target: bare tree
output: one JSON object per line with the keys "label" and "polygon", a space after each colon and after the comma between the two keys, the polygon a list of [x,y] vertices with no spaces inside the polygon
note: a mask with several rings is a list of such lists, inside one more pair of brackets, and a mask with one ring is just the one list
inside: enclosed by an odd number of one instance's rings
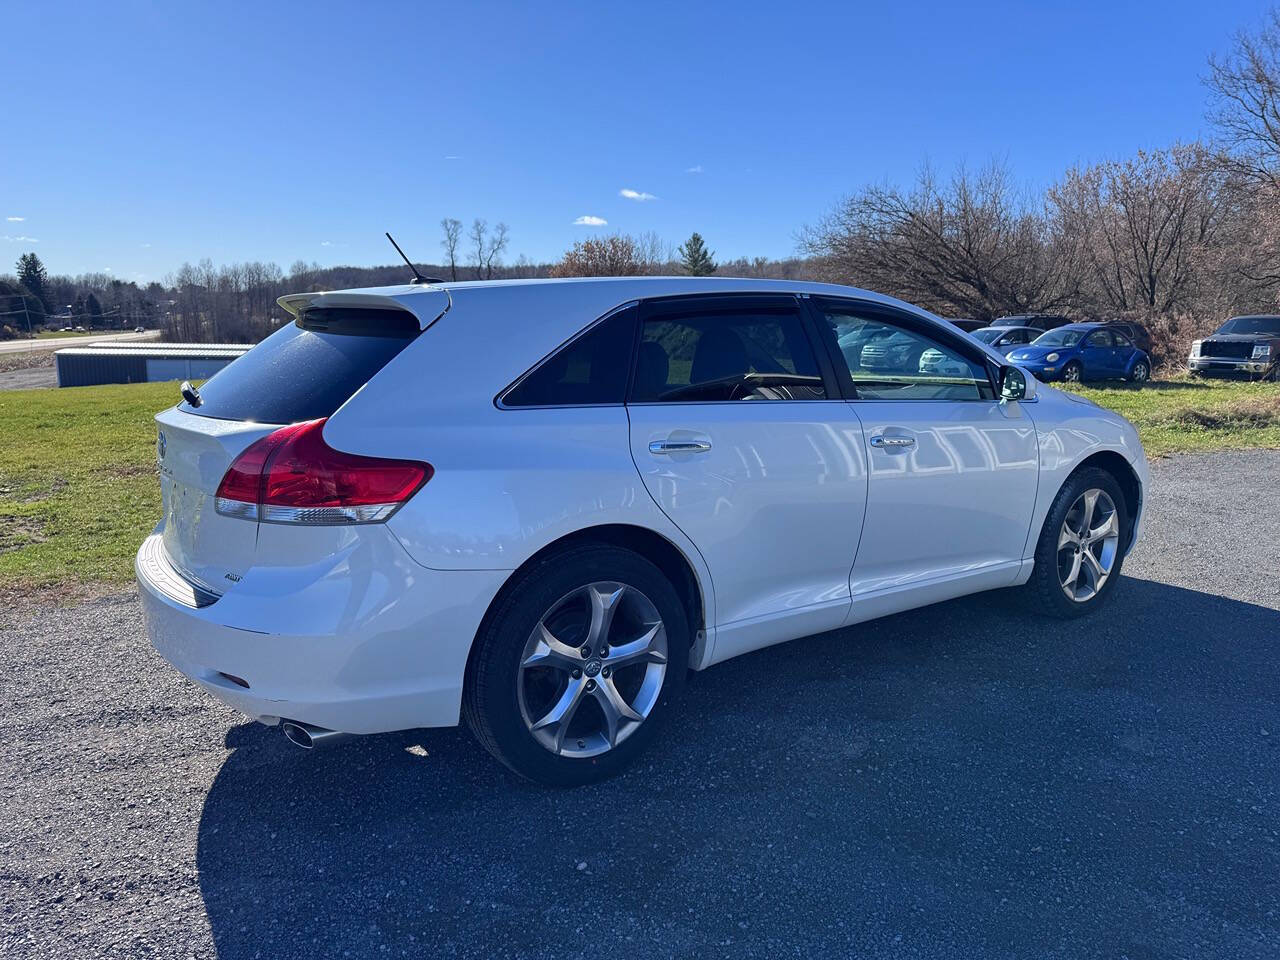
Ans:
{"label": "bare tree", "polygon": [[676,272],[673,264],[674,254],[672,247],[655,232],[649,231],[633,237],[637,267],[640,272],[646,275],[672,274]]}
{"label": "bare tree", "polygon": [[441,243],[446,252],[452,280],[457,281],[457,257],[461,236],[462,225],[461,221],[453,218],[444,218],[440,221],[444,237]]}
{"label": "bare tree", "polygon": [[477,279],[491,279],[495,268],[501,265],[500,256],[509,243],[508,228],[505,223],[498,223],[490,234],[486,220],[475,218],[470,233],[472,265]]}
{"label": "bare tree", "polygon": [[1218,129],[1229,164],[1252,180],[1280,189],[1280,9],[1272,9],[1257,35],[1242,32],[1237,35],[1234,46],[1226,56],[1214,56],[1209,59],[1210,72],[1207,81],[1211,95],[1209,118]]}
{"label": "bare tree", "polygon": [[1245,286],[1245,297],[1273,303],[1280,299],[1280,9],[1272,8],[1256,35],[1241,31],[1228,55],[1210,57],[1207,82],[1211,96],[1209,118],[1219,132],[1221,149],[1220,164],[1242,180],[1237,213],[1226,231],[1221,265],[1226,275],[1234,276]]}
{"label": "bare tree", "polygon": [[1152,152],[1142,151],[1126,161],[1110,161],[1071,170],[1049,192],[1049,202],[1062,231],[1082,240],[1083,255],[1089,267],[1082,301],[1117,311],[1163,312],[1188,306],[1204,273],[1204,263],[1226,210],[1223,176],[1202,144],[1190,144]]}
{"label": "bare tree", "polygon": [[945,184],[926,166],[909,192],[890,186],[867,187],[845,199],[821,222],[800,232],[801,249],[818,259],[817,268],[824,278],[867,286],[911,300],[941,312],[986,318],[999,314],[1059,308],[1073,301],[1078,287],[1079,261],[1077,239],[1058,232],[1043,210],[1013,188],[1011,176],[1005,167],[993,163],[974,176],[962,168]]}

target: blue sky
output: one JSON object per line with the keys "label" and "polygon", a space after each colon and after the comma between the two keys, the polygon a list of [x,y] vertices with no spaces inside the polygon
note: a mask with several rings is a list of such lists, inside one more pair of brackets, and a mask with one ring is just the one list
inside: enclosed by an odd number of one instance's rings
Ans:
{"label": "blue sky", "polygon": [[[720,256],[793,254],[796,231],[861,183],[909,180],[925,159],[941,169],[1003,158],[1029,187],[1042,187],[1072,164],[1203,135],[1205,58],[1260,21],[1265,5],[1244,2],[1096,3],[691,3],[550,3],[27,3],[7,6],[0,106],[0,271],[30,248],[57,274],[108,269],[126,279],[157,280],[186,260],[315,260],[325,265],[392,262],[381,231],[391,230],[416,260],[438,260],[440,218],[504,220],[511,228],[510,255],[552,260],[575,239],[600,231],[656,232],[673,245],[697,229]],[[603,228],[574,225],[579,216],[607,220]],[[654,196],[629,200],[622,189]]]}

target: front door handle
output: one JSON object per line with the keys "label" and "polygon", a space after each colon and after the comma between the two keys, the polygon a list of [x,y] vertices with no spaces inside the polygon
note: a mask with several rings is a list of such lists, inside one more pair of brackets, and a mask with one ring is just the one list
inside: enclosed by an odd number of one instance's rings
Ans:
{"label": "front door handle", "polygon": [[870,444],[874,447],[880,448],[901,449],[912,447],[916,444],[915,438],[906,436],[886,436],[877,434],[870,437]]}
{"label": "front door handle", "polygon": [[673,454],[706,452],[710,450],[712,445],[709,440],[694,439],[686,440],[669,440],[655,440],[650,442],[648,448],[651,454],[658,455],[668,455]]}

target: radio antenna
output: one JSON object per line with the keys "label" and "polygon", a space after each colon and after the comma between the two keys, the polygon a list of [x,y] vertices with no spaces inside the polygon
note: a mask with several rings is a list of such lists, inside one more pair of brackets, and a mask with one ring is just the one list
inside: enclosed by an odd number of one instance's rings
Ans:
{"label": "radio antenna", "polygon": [[405,254],[396,242],[390,233],[386,231],[385,235],[397,252],[401,257],[414,275],[414,279],[410,282],[413,284],[421,284],[440,283],[445,282],[439,278],[431,278],[422,276],[418,270]]}

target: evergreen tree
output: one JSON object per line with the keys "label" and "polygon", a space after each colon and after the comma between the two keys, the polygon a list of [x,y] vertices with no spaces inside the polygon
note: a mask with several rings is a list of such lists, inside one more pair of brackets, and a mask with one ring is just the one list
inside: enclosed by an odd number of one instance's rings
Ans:
{"label": "evergreen tree", "polygon": [[102,322],[102,308],[98,299],[94,293],[90,292],[84,300],[85,310],[88,315],[89,322],[88,325],[91,329],[95,324],[101,326]]}
{"label": "evergreen tree", "polygon": [[33,252],[19,256],[16,266],[19,283],[41,303],[44,313],[48,313],[50,308],[47,271],[37,255]]}
{"label": "evergreen tree", "polygon": [[702,237],[696,231],[679,249],[682,265],[686,273],[692,276],[708,276],[714,273],[716,269],[716,265],[713,259],[714,253],[707,250]]}

